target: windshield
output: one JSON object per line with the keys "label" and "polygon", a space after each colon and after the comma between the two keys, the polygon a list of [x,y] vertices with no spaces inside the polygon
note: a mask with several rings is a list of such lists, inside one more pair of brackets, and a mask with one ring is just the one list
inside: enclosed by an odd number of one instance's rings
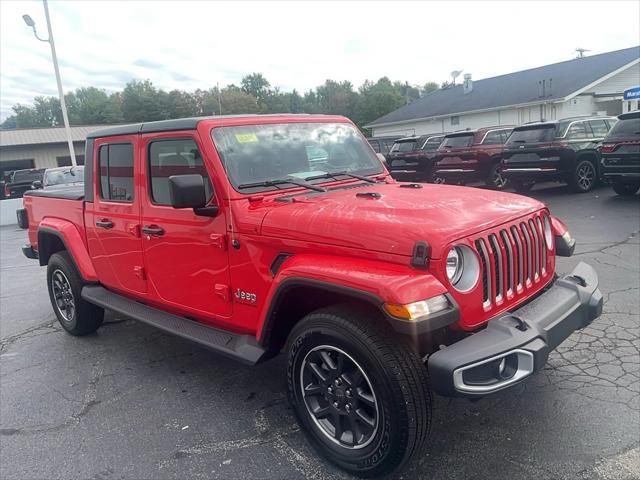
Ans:
{"label": "windshield", "polygon": [[10,180],[14,183],[31,182],[42,179],[43,171],[41,170],[20,170],[14,172],[13,178]]}
{"label": "windshield", "polygon": [[506,145],[519,144],[532,143],[549,142],[553,140],[555,135],[555,129],[553,125],[546,127],[518,129],[514,129],[507,141]]}
{"label": "windshield", "polygon": [[622,119],[617,122],[613,127],[607,136],[607,140],[618,139],[636,139],[640,138],[640,117],[636,117],[634,118]]}
{"label": "windshield", "polygon": [[449,137],[445,137],[444,141],[442,143],[441,147],[451,147],[455,148],[460,147],[467,147],[473,144],[474,134],[470,134],[468,135],[458,135]]}
{"label": "windshield", "polygon": [[[241,190],[246,193],[283,188],[292,188],[293,184],[273,185],[257,185],[250,188],[245,187],[249,184],[292,178],[300,180],[329,173],[344,172],[361,175],[369,175],[383,173],[382,165],[380,161],[353,126],[341,123],[287,123],[213,128],[212,137],[230,181],[234,187],[244,186]],[[326,177],[315,179],[309,183],[320,183],[334,180]]]}
{"label": "windshield", "polygon": [[61,170],[47,170],[45,173],[43,182],[44,186],[58,185],[65,184],[83,182],[84,180],[84,167],[80,166],[73,169]]}
{"label": "windshield", "polygon": [[412,141],[396,141],[392,147],[390,152],[410,152],[414,150],[416,142],[415,140],[410,140]]}

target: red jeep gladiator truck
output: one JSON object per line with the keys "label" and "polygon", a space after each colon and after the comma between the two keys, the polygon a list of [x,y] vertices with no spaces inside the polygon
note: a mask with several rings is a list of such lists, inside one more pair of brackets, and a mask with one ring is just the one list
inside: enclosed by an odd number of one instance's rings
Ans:
{"label": "red jeep gladiator truck", "polygon": [[391,472],[419,451],[429,432],[433,392],[446,396],[479,397],[518,384],[543,367],[550,352],[576,330],[584,327],[601,314],[602,299],[595,270],[582,262],[568,276],[555,273],[556,255],[571,255],[575,244],[565,225],[536,200],[512,194],[447,185],[402,184],[393,180],[357,128],[344,116],[276,115],[183,119],[114,127],[94,132],[87,138],[84,186],[28,191],[17,217],[30,236],[23,253],[47,266],[47,286],[55,313],[63,328],[72,335],[86,335],[100,328],[105,308],[163,329],[251,365],[284,351],[287,356],[288,394],[294,410],[311,443],[332,462],[357,475],[369,477]]}

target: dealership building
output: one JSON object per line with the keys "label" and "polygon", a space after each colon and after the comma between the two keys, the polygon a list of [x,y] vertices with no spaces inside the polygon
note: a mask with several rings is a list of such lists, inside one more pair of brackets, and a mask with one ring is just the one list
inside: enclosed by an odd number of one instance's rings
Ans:
{"label": "dealership building", "polygon": [[[71,164],[70,154],[64,127],[54,127],[52,128],[11,129],[0,130],[0,179],[5,172],[22,169],[37,168],[48,168],[60,166],[66,166]],[[70,127],[77,163],[84,164],[84,155],[85,139],[87,134],[103,126],[74,126]]]}
{"label": "dealership building", "polygon": [[392,135],[420,135],[430,133],[449,132],[490,126],[515,125],[544,120],[554,120],[583,115],[618,115],[624,112],[638,109],[638,101],[628,97],[624,92],[640,85],[640,46],[579,58],[554,64],[476,81],[467,73],[462,84],[434,91],[366,125],[371,130],[374,137]]}

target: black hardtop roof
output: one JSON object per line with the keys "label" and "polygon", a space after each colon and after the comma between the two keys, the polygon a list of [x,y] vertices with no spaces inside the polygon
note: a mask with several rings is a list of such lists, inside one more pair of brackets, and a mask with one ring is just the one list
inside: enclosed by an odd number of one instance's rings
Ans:
{"label": "black hardtop roof", "polygon": [[216,120],[230,118],[247,118],[266,117],[289,116],[300,116],[317,117],[321,115],[307,114],[248,114],[226,115],[195,117],[146,122],[124,125],[119,125],[97,130],[92,132],[87,135],[87,139],[121,135],[132,135],[142,133],[151,133],[182,130],[191,130],[196,129],[199,122],[206,120]]}

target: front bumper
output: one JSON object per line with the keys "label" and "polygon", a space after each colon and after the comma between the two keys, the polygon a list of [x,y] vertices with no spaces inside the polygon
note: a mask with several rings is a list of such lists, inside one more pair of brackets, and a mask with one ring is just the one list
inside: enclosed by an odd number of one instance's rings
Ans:
{"label": "front bumper", "polygon": [[591,266],[581,262],[570,274],[559,279],[544,293],[518,310],[503,315],[488,322],[486,329],[474,334],[431,355],[428,360],[428,369],[434,390],[440,395],[456,397],[480,397],[517,384],[545,365],[550,352],[563,342],[571,333],[588,325],[602,313],[603,298],[598,286],[598,276]]}

